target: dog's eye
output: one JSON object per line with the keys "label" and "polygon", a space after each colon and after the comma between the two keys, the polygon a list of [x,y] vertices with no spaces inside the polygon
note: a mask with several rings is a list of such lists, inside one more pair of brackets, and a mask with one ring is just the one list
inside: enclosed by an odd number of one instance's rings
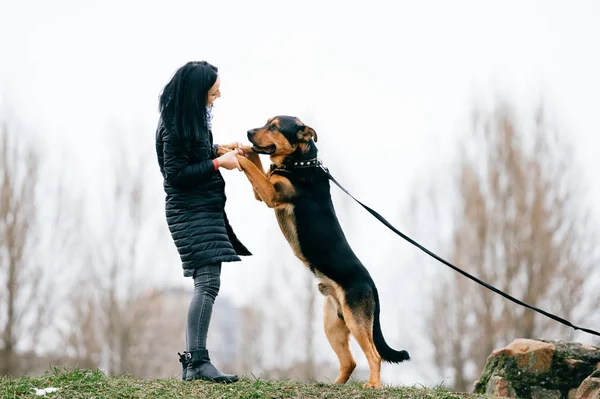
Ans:
{"label": "dog's eye", "polygon": [[269,128],[270,131],[274,131],[278,128],[274,125],[271,125]]}

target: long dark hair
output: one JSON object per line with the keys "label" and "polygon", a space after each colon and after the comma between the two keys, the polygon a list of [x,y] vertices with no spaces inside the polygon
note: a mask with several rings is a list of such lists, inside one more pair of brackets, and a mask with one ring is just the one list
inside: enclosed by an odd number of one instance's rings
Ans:
{"label": "long dark hair", "polygon": [[192,140],[200,138],[200,133],[206,130],[207,122],[206,107],[208,91],[215,84],[218,74],[218,68],[205,61],[190,61],[178,69],[163,90],[159,98],[159,111],[164,124],[169,127],[170,134],[174,133],[185,139]]}

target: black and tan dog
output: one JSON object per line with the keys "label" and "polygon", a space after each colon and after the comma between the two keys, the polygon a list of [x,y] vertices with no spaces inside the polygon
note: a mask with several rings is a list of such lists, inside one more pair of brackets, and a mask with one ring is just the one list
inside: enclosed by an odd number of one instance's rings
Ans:
{"label": "black and tan dog", "polygon": [[[380,326],[380,306],[377,289],[369,273],[357,257],[348,243],[337,218],[330,195],[329,179],[317,160],[316,132],[296,118],[288,116],[278,116],[268,120],[265,126],[248,131],[248,138],[254,146],[245,148],[246,157],[238,156],[241,167],[252,185],[256,198],[274,210],[281,229],[296,256],[313,272],[319,281],[318,287],[321,293],[326,296],[324,314],[325,333],[340,362],[340,372],[335,382],[344,383],[348,380],[356,365],[349,347],[349,335],[353,334],[367,358],[370,370],[370,377],[365,387],[380,388],[380,366],[382,361],[397,363],[410,359],[407,351],[397,351],[389,347],[385,341]],[[269,154],[272,164],[270,170],[265,173],[258,154]]]}

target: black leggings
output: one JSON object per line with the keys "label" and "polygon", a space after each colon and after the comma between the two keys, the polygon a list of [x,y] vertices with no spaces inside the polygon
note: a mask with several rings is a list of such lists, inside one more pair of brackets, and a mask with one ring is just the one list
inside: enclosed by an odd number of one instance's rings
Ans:
{"label": "black leggings", "polygon": [[214,302],[219,292],[220,284],[221,264],[213,264],[196,269],[193,276],[194,284],[194,293],[188,311],[186,337],[186,350],[190,352],[202,349],[206,349],[206,343],[212,312]]}

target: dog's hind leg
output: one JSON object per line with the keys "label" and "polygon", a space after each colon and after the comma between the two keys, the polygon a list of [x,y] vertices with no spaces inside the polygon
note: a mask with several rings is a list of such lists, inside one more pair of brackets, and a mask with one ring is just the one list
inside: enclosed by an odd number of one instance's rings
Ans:
{"label": "dog's hind leg", "polygon": [[357,341],[365,355],[369,364],[370,374],[369,381],[362,385],[366,388],[380,388],[380,379],[381,357],[376,349],[373,337],[374,304],[371,304],[368,298],[362,300],[355,301],[349,306],[346,301],[342,302],[342,314],[350,331]]}
{"label": "dog's hind leg", "polygon": [[332,348],[338,357],[340,368],[339,374],[335,381],[338,384],[343,384],[347,382],[356,366],[356,363],[350,350],[349,343],[350,331],[340,313],[341,310],[336,302],[338,301],[329,295],[325,297],[324,316],[324,325],[327,338]]}

